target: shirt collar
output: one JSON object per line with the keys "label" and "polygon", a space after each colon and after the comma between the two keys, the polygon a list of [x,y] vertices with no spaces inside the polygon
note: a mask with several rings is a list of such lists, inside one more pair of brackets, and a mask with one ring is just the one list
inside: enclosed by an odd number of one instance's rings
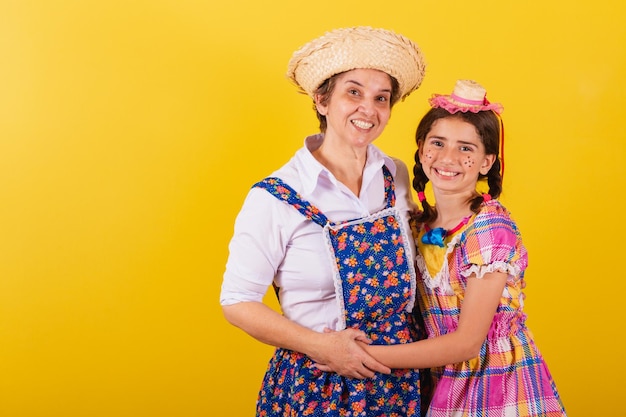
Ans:
{"label": "shirt collar", "polygon": [[[305,137],[304,146],[296,154],[296,158],[300,167],[302,190],[302,195],[310,195],[315,189],[318,183],[319,177],[323,175],[330,176],[331,174],[311,153],[320,146],[324,139],[323,132]],[[374,145],[370,144],[367,149],[367,160],[363,174],[363,183],[367,184],[382,167],[385,164],[394,177],[396,173],[396,165],[393,160]]]}

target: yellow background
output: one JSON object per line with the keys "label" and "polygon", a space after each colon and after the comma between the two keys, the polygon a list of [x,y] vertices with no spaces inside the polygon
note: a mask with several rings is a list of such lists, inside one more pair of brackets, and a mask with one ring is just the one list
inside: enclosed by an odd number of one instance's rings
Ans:
{"label": "yellow background", "polygon": [[225,323],[217,300],[234,219],[250,185],[284,163],[318,126],[308,98],[297,93],[284,77],[288,58],[297,47],[335,27],[366,25],[394,29],[420,44],[429,64],[423,87],[397,106],[379,147],[412,165],[414,130],[432,92],[449,93],[457,78],[474,78],[488,88],[488,98],[505,103],[506,170],[503,200],[518,221],[530,253],[526,307],[530,325],[550,367],[570,416],[612,416],[623,415],[623,295],[626,291],[623,259],[625,170],[626,30],[622,1],[548,1],[280,1],[106,0],[0,0],[0,417],[133,417],[252,416],[257,392],[271,349]]}

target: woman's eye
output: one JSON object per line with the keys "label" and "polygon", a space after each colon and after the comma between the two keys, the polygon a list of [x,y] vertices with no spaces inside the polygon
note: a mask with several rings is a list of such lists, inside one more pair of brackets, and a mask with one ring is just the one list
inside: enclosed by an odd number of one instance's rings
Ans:
{"label": "woman's eye", "polygon": [[355,89],[351,89],[347,91],[349,92],[348,93],[351,95],[358,95],[358,91]]}
{"label": "woman's eye", "polygon": [[385,102],[389,99],[388,98],[384,96],[379,96],[377,100],[381,102]]}

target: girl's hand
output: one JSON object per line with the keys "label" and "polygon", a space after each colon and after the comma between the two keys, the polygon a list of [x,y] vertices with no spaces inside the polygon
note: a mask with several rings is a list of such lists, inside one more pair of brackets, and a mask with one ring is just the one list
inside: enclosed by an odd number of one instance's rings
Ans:
{"label": "girl's hand", "polygon": [[325,328],[324,333],[325,336],[322,342],[324,346],[319,350],[319,354],[310,356],[316,362],[315,366],[319,369],[326,372],[335,372],[342,376],[360,379],[369,378],[373,377],[376,372],[386,374],[391,374],[391,369],[377,361],[364,350],[361,344],[371,344],[372,342],[364,332],[354,329],[347,329],[340,331],[335,331]]}

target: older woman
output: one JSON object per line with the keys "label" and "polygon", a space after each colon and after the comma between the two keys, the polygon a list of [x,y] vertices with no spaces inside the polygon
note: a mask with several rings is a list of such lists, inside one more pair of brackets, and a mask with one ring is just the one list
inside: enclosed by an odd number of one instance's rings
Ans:
{"label": "older woman", "polygon": [[[320,124],[320,133],[307,137],[302,148],[282,167],[252,187],[237,218],[222,288],[221,301],[226,319],[258,340],[277,347],[262,384],[257,405],[257,416],[323,415],[336,416],[420,415],[419,371],[410,369],[391,371],[361,349],[357,341],[378,344],[408,343],[417,339],[411,315],[415,299],[414,245],[408,225],[409,213],[413,208],[407,168],[401,161],[389,157],[372,144],[387,125],[393,105],[418,88],[424,75],[425,65],[421,51],[412,41],[391,31],[366,27],[333,30],[297,50],[289,62],[288,77],[313,100]],[[273,284],[283,313],[278,313],[263,303],[263,296]],[[315,366],[321,364],[335,372],[324,372]]]}

